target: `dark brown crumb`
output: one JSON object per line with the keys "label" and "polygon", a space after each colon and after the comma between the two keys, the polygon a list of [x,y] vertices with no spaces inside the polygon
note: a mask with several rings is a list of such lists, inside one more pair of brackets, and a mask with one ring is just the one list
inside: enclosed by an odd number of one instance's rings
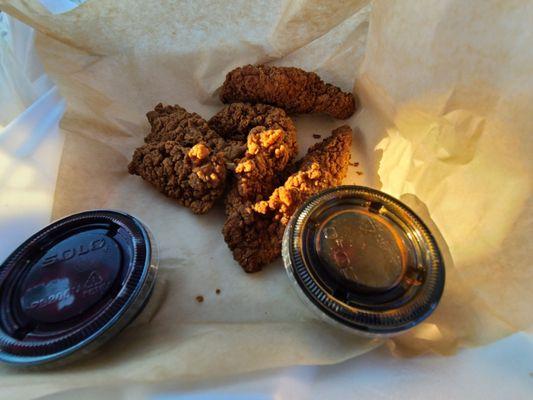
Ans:
{"label": "dark brown crumb", "polygon": [[356,171],[357,175],[363,175],[363,172],[359,171]]}
{"label": "dark brown crumb", "polygon": [[215,292],[218,296],[221,292],[221,290],[217,288]]}
{"label": "dark brown crumb", "polygon": [[350,162],[349,165],[355,167],[359,166],[361,164],[358,162]]}
{"label": "dark brown crumb", "polygon": [[346,173],[349,158],[351,142],[351,128],[344,126],[335,130],[332,135],[321,142],[314,145],[303,159],[298,164],[299,169],[286,180],[284,185],[273,191],[268,200],[256,202],[244,201],[235,188],[229,192],[226,203],[226,211],[228,215],[223,231],[225,239],[233,253],[234,257],[246,272],[255,272],[261,270],[264,265],[269,263],[279,257],[281,249],[281,241],[286,223],[296,208],[310,196],[323,189],[340,184]]}
{"label": "dark brown crumb", "polygon": [[225,103],[243,102],[264,103],[280,107],[291,113],[325,113],[340,119],[346,119],[353,115],[356,107],[354,96],[350,93],[345,93],[335,86],[323,82],[317,74],[292,67],[278,67],[261,65],[257,66],[248,65],[231,70],[227,75],[220,96],[221,101]]}
{"label": "dark brown crumb", "polygon": [[199,295],[195,297],[195,299],[198,303],[202,303],[204,301],[204,297],[201,295]]}
{"label": "dark brown crumb", "polygon": [[191,209],[194,213],[202,214],[208,211],[213,205],[217,198],[221,196],[224,190],[226,175],[225,161],[221,153],[214,154],[206,145],[200,143],[190,148],[181,146],[177,141],[171,141],[148,143],[135,150],[131,162],[128,167],[129,173],[138,175],[150,183],[167,196],[176,200],[181,204]]}
{"label": "dark brown crumb", "polygon": [[312,136],[314,137],[312,138],[319,139],[322,137],[320,134],[313,134]]}

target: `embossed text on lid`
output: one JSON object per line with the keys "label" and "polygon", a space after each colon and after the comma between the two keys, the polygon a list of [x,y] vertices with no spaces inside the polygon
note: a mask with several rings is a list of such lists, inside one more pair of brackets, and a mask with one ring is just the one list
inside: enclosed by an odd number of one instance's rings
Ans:
{"label": "embossed text on lid", "polygon": [[33,235],[10,255],[0,267],[0,361],[22,366],[54,363],[57,365],[89,353],[117,334],[134,319],[146,303],[152,291],[157,267],[154,263],[150,236],[145,226],[134,217],[117,211],[97,210],[76,214],[55,222]]}

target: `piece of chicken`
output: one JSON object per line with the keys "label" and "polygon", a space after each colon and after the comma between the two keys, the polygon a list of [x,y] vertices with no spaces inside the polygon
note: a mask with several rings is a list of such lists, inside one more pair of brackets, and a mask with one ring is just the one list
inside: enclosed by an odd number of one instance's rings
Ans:
{"label": "piece of chicken", "polygon": [[209,127],[206,120],[196,113],[190,113],[178,105],[164,105],[160,102],[154,109],[146,114],[148,120],[151,126],[151,131],[145,138],[145,143],[150,143],[168,141],[177,141],[180,145],[191,147],[201,142],[213,151],[220,151],[225,147],[226,143],[224,139],[216,132]]}
{"label": "piece of chicken", "polygon": [[340,119],[346,119],[354,114],[356,108],[355,97],[350,93],[344,92],[336,86],[323,82],[317,74],[293,67],[280,67],[261,65],[256,66],[248,65],[231,70],[227,75],[220,94],[221,101],[225,103],[245,102],[270,104],[284,109],[289,113],[325,113]]}
{"label": "piece of chicken", "polygon": [[352,140],[352,129],[347,126],[341,126],[333,131],[331,136],[311,147],[302,161],[298,171],[290,176],[281,187],[277,188],[268,199],[254,204],[253,209],[262,214],[272,215],[274,219],[278,220],[285,226],[294,212],[305,200],[320,191],[330,187],[340,185],[346,175],[350,157],[350,151]]}
{"label": "piece of chicken", "polygon": [[235,178],[234,184],[237,188],[239,195],[244,199],[255,202],[266,198],[279,183],[279,176],[293,160],[297,153],[295,137],[295,132],[287,131],[280,129],[269,130],[261,126],[252,129],[248,135],[247,142],[247,149],[244,157],[240,159],[234,170]]}
{"label": "piece of chicken", "polygon": [[264,104],[236,103],[232,103],[223,108],[208,121],[208,125],[222,137],[227,140],[241,140],[246,142],[249,131],[253,128],[260,126],[270,129],[282,129],[290,133],[290,137],[295,137],[296,128],[292,120],[283,109]]}
{"label": "piece of chicken", "polygon": [[202,214],[208,211],[213,205],[217,198],[221,196],[224,190],[226,175],[226,163],[222,153],[215,153],[204,144],[200,143],[190,147],[184,147],[176,141],[170,140],[168,141],[148,143],[136,149],[131,162],[128,167],[129,172],[140,176],[154,186],[161,192],[185,206],[190,208],[194,213]]}
{"label": "piece of chicken", "polygon": [[268,199],[257,201],[244,200],[235,189],[229,192],[226,202],[227,219],[223,229],[224,237],[236,260],[246,272],[255,272],[261,270],[263,266],[275,260],[281,254],[281,241],[285,227],[293,213],[306,199],[324,189],[341,184],[346,175],[350,156],[352,130],[347,126],[343,126],[334,130],[329,137],[311,147],[305,157],[300,161],[298,171],[288,177],[284,184],[274,190]]}
{"label": "piece of chicken", "polygon": [[160,103],[151,111],[146,114],[152,130],[145,138],[146,144],[137,149],[129,166],[129,173],[138,175],[156,187],[158,190],[199,214],[207,212],[224,191],[226,178],[226,165],[232,165],[243,156],[246,146],[245,140],[234,139],[226,141],[212,129],[202,117],[195,113],[190,113],[180,106],[164,105]]}
{"label": "piece of chicken", "polygon": [[246,271],[251,272],[256,269],[256,265],[267,263],[271,258],[270,252],[276,242],[281,226],[269,217],[262,216],[254,211],[252,207],[255,202],[267,199],[274,189],[282,183],[283,172],[296,155],[295,131],[286,131],[282,129],[267,130],[264,126],[258,126],[250,131],[247,142],[247,151],[235,168],[235,176],[233,184],[226,198],[226,213],[227,217],[223,230],[225,240],[236,258]]}

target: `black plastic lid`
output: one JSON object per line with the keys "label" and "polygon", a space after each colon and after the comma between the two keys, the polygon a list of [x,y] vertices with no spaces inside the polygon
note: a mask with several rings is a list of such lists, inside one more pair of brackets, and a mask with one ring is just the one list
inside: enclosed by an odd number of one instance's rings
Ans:
{"label": "black plastic lid", "polygon": [[37,365],[70,359],[93,350],[115,335],[132,321],[144,306],[151,293],[157,268],[152,261],[153,255],[149,232],[139,220],[125,213],[103,210],[95,210],[72,215],[51,224],[31,237],[12,253],[0,267],[0,361],[21,365]]}
{"label": "black plastic lid", "polygon": [[356,186],[341,186],[322,192],[311,198],[298,209],[287,226],[283,242],[283,255],[286,269],[299,294],[326,320],[361,333],[378,336],[398,333],[414,326],[430,315],[437,305],[443,292],[445,275],[443,261],[437,244],[430,231],[417,215],[400,201],[386,194],[373,189]]}

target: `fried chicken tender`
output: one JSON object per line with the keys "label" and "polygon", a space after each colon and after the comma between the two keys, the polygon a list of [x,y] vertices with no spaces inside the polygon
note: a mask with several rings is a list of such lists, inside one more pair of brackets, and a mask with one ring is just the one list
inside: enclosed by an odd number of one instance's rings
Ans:
{"label": "fried chicken tender", "polygon": [[263,126],[259,126],[252,129],[248,135],[247,148],[245,155],[236,166],[234,183],[226,198],[226,212],[227,218],[223,228],[223,235],[235,258],[248,273],[257,270],[257,264],[264,265],[271,257],[269,251],[273,246],[279,234],[278,230],[283,228],[278,224],[272,224],[271,218],[262,216],[252,210],[254,202],[266,199],[281,182],[282,173],[297,154],[295,134],[295,130],[267,129]]}
{"label": "fried chicken tender", "polygon": [[220,94],[220,98],[223,103],[248,102],[253,103],[265,103],[283,108],[289,113],[325,113],[340,119],[346,119],[354,114],[356,106],[354,96],[350,93],[346,93],[336,86],[323,82],[317,74],[293,67],[280,67],[260,65],[259,66],[247,65],[230,71],[227,75]]}
{"label": "fried chicken tender", "polygon": [[129,173],[139,175],[169,197],[175,199],[181,204],[191,209],[194,213],[202,214],[208,211],[213,205],[216,199],[223,193],[226,174],[226,166],[222,153],[214,153],[205,143],[198,143],[191,147],[185,147],[173,140],[158,142],[150,142],[136,149],[131,162],[128,167]]}
{"label": "fried chicken tender", "polygon": [[223,150],[226,145],[224,139],[211,129],[205,120],[199,115],[195,113],[190,113],[180,106],[164,105],[159,103],[154,110],[147,113],[146,115],[151,127],[151,131],[145,138],[146,143],[162,142],[167,141],[175,141],[184,146],[190,147],[201,142],[212,150],[219,151]]}
{"label": "fried chicken tender", "polygon": [[220,135],[227,140],[240,140],[246,142],[249,131],[258,126],[263,126],[268,129],[282,129],[288,132],[292,137],[295,136],[296,129],[292,120],[283,109],[264,104],[236,103],[232,103],[221,110],[208,121],[208,125]]}
{"label": "fried chicken tender", "polygon": [[248,135],[247,142],[247,150],[244,156],[237,164],[235,170],[235,183],[239,195],[244,199],[252,201],[258,201],[269,195],[279,182],[278,176],[296,156],[297,152],[295,131],[287,131],[280,129],[269,130],[262,126],[259,126],[252,129]]}
{"label": "fried chicken tender", "polygon": [[129,173],[138,175],[156,187],[158,190],[199,214],[207,212],[212,206],[217,198],[223,194],[226,180],[226,163],[233,163],[242,157],[246,148],[245,142],[241,140],[225,140],[209,127],[206,121],[196,113],[190,113],[178,105],[164,105],[160,103],[154,109],[146,114],[152,130],[145,138],[146,144],[137,149],[129,166]]}
{"label": "fried chicken tender", "polygon": [[324,189],[341,184],[346,174],[350,156],[351,138],[351,129],[347,126],[343,126],[334,130],[331,136],[310,148],[307,154],[299,163],[299,169],[286,180],[284,184],[273,191],[268,199],[254,202],[248,199],[243,200],[236,187],[231,190],[227,197],[226,206],[227,219],[223,229],[224,237],[235,258],[246,272],[255,272],[261,270],[263,266],[271,262],[281,255],[281,242],[284,230],[292,214],[306,199]]}
{"label": "fried chicken tender", "polygon": [[253,204],[250,200],[245,200],[238,194],[236,186],[228,194],[226,200],[226,210],[227,218],[222,231],[226,242],[233,253],[233,257],[241,266],[245,272],[250,273],[260,271],[262,267],[272,261],[279,256],[279,240],[283,235],[284,226],[278,221],[273,220],[270,216],[260,214],[253,210]]}
{"label": "fried chicken tender", "polygon": [[302,203],[316,193],[327,188],[340,185],[346,176],[349,163],[352,140],[352,131],[350,127],[345,125],[334,130],[331,136],[311,147],[301,163],[299,170],[288,178],[285,183],[274,191],[268,200],[258,202],[252,207],[257,213],[272,215],[273,219],[284,225],[288,223],[291,216]]}

